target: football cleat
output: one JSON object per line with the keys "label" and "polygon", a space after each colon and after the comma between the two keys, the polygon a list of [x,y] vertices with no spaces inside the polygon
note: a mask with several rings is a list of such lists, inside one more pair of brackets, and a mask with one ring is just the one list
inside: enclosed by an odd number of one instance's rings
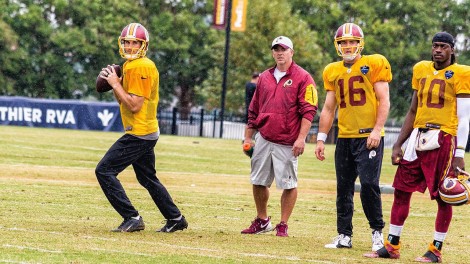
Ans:
{"label": "football cleat", "polygon": [[130,218],[124,219],[124,221],[116,228],[111,231],[113,232],[131,232],[140,231],[145,229],[145,225],[142,217],[139,217],[139,219]]}
{"label": "football cleat", "polygon": [[389,241],[385,241],[384,246],[378,250],[368,253],[366,253],[362,256],[369,258],[382,258],[399,259],[400,257],[400,253],[399,251],[400,247],[400,243],[397,245],[392,245]]}
{"label": "football cleat", "polygon": [[171,233],[179,230],[183,230],[187,228],[188,227],[188,223],[183,215],[182,218],[179,220],[169,220],[171,219],[166,220],[166,224],[160,229],[155,232]]}
{"label": "football cleat", "polygon": [[428,250],[424,255],[415,259],[415,261],[425,263],[440,263],[442,262],[442,258],[441,253],[433,244],[434,243],[430,243]]}

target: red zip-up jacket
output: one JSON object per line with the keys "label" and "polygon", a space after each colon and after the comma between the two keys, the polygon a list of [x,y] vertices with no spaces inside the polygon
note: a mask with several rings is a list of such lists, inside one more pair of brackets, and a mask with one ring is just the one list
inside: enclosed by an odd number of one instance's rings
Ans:
{"label": "red zip-up jacket", "polygon": [[275,66],[265,71],[260,75],[254,95],[248,111],[248,128],[252,128],[258,130],[262,137],[271,142],[279,144],[292,146],[298,137],[300,130],[302,117],[312,122],[318,108],[318,100],[316,86],[314,81],[310,74],[293,61],[283,78],[277,84],[274,75]]}

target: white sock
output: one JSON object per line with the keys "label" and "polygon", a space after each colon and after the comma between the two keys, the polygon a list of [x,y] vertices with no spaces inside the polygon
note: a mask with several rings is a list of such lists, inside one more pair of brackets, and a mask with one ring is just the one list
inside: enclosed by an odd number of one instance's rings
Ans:
{"label": "white sock", "polygon": [[435,231],[434,236],[434,240],[436,240],[442,242],[445,240],[446,236],[447,233],[443,233]]}
{"label": "white sock", "polygon": [[135,217],[130,217],[136,220],[140,220],[140,215],[139,215]]}
{"label": "white sock", "polygon": [[403,227],[404,226],[399,226],[390,224],[389,229],[389,235],[400,236],[401,236],[402,231]]}

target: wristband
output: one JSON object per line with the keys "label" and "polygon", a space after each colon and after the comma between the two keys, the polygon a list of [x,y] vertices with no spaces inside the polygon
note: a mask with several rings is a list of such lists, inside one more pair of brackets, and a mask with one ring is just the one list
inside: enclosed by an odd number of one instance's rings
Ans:
{"label": "wristband", "polygon": [[463,158],[464,158],[465,150],[463,149],[459,148],[455,150],[455,152],[454,157]]}
{"label": "wristband", "polygon": [[326,142],[327,136],[327,134],[325,133],[319,132],[317,135],[317,141],[321,141]]}

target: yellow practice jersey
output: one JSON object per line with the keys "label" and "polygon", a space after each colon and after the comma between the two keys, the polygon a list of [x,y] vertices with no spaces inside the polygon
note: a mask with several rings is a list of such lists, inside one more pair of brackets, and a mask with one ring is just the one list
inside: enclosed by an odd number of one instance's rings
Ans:
{"label": "yellow practice jersey", "polygon": [[126,133],[141,136],[150,134],[158,131],[157,110],[159,99],[159,74],[154,62],[145,57],[125,62],[123,68],[123,87],[126,92],[145,98],[141,110],[135,114],[121,104],[120,107],[122,122]]}
{"label": "yellow practice jersey", "polygon": [[[328,91],[334,91],[336,98],[336,104],[338,108],[338,114],[339,138],[351,138],[368,137],[375,125],[377,114],[377,108],[379,103],[376,97],[373,84],[380,81],[391,82],[392,78],[391,66],[386,58],[378,53],[373,55],[364,55],[349,68],[344,65],[343,61],[331,63],[325,67],[323,74],[324,88]],[[383,128],[380,134],[384,135]]]}
{"label": "yellow practice jersey", "polygon": [[433,65],[433,61],[421,61],[415,65],[413,69],[412,88],[417,91],[418,101],[418,106],[414,124],[414,128],[433,128],[440,129],[447,133],[455,136],[457,132],[458,120],[456,112],[456,94],[470,93],[470,67],[465,65],[460,65],[455,63],[441,70],[436,70]]}

